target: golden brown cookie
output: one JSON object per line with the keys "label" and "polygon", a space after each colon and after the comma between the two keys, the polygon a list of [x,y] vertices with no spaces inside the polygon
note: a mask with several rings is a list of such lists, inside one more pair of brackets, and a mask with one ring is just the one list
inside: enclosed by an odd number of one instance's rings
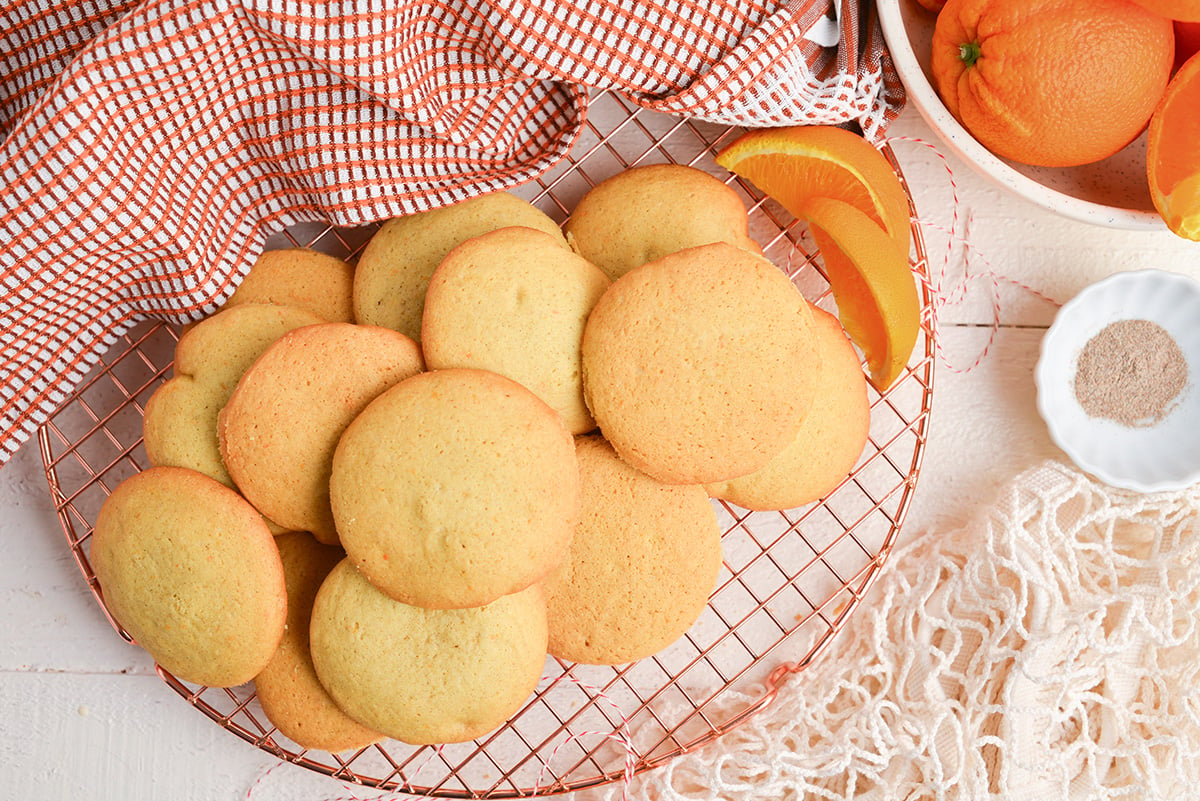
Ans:
{"label": "golden brown cookie", "polygon": [[201,473],[177,467],[152,467],[121,482],[106,499],[96,519],[89,555],[107,609],[132,638],[169,672],[183,680],[209,686],[233,687],[251,680],[268,663],[284,632],[286,599],[283,571],[273,537],[259,514],[237,493]]}
{"label": "golden brown cookie", "polygon": [[859,357],[837,318],[825,311],[813,306],[814,336],[824,357],[818,372],[814,399],[795,438],[763,468],[751,474],[706,486],[710,494],[752,510],[791,509],[819,499],[835,488],[851,471],[861,456],[869,434],[870,412],[866,378]]}
{"label": "golden brown cookie", "polygon": [[533,228],[554,236],[567,248],[566,241],[554,220],[528,202],[508,193],[498,192],[473,198],[449,206],[392,219],[384,223],[367,244],[357,263],[354,284],[354,309],[358,322],[392,328],[419,340],[425,292],[431,276],[443,258],[456,246],[468,239],[502,227],[521,226]]}
{"label": "golden brown cookie", "polygon": [[812,398],[821,353],[813,340],[810,306],[782,272],[764,258],[723,242],[677,252],[632,270],[613,283],[594,308],[586,326],[582,346],[585,399],[602,432],[621,456],[639,469],[666,483],[699,484],[721,481],[760,469],[795,436]]}
{"label": "golden brown cookie", "polygon": [[287,332],[303,326],[321,323],[322,319],[307,311],[292,307],[250,303],[224,310],[196,324],[183,334],[176,346],[173,377],[157,388],[146,404],[143,422],[144,442],[148,460],[151,465],[185,467],[199,471],[230,487],[234,484],[221,458],[217,434],[217,418],[243,374],[266,348]]}
{"label": "golden brown cookie", "polygon": [[313,609],[311,629],[312,657],[320,680],[340,707],[367,727],[409,744],[436,744],[468,741],[492,731],[517,712],[536,687],[544,667],[547,638],[545,604],[541,588],[536,585],[522,592],[502,597],[487,606],[455,610],[433,610],[407,605],[387,597],[363,577],[348,559],[334,568],[320,588]]}
{"label": "golden brown cookie", "polygon": [[419,347],[412,339],[384,327],[326,323],[294,330],[273,343],[245,373],[219,416],[218,433],[223,460],[239,490],[267,517],[288,529],[311,532],[321,541],[330,544],[338,542],[329,501],[329,480],[334,450],[343,430],[366,405],[384,390],[424,369]]}
{"label": "golden brown cookie", "polygon": [[263,251],[233,294],[224,304],[224,308],[246,303],[267,303],[304,308],[328,322],[355,322],[352,302],[354,270],[350,263],[304,246]]}
{"label": "golden brown cookie", "polygon": [[614,280],[635,267],[680,250],[715,242],[724,242],[760,255],[762,248],[750,237],[748,215],[739,194],[720,180],[695,167],[673,164],[653,164],[626,169],[599,183],[582,197],[563,226],[572,246]]}
{"label": "golden brown cookie", "polygon": [[517,381],[557,410],[572,433],[587,432],[596,426],[583,400],[579,345],[588,313],[611,282],[590,262],[561,246],[561,239],[527,227],[509,227],[471,238],[451,251],[433,274],[426,296],[421,339],[428,368],[465,367],[489,370]]}
{"label": "golden brown cookie", "polygon": [[342,544],[354,564],[380,589],[399,601],[429,608],[460,608],[480,605],[521,590],[542,578],[562,560],[579,515],[579,479],[572,437],[552,408],[514,381],[486,371],[457,368],[425,372],[402,382],[371,403],[347,428],[336,450],[330,487],[335,520]]}
{"label": "golden brown cookie", "polygon": [[699,485],[666,485],[627,465],[599,434],[577,437],[577,448],[582,488],[582,517],[563,565],[544,582],[547,598],[550,654],[568,660],[592,664],[616,665],[649,656],[670,645],[688,630],[704,610],[722,564],[720,530],[712,503]]}
{"label": "golden brown cookie", "polygon": [[309,630],[313,603],[318,590],[327,575],[344,557],[344,552],[338,547],[320,543],[307,532],[292,532],[276,538],[287,586],[287,621],[286,630],[277,650],[267,665],[254,679],[257,696],[267,718],[286,736],[304,748],[316,748],[331,752],[362,748],[381,739],[382,735],[363,726],[348,716],[338,707],[319,682],[311,659]]}

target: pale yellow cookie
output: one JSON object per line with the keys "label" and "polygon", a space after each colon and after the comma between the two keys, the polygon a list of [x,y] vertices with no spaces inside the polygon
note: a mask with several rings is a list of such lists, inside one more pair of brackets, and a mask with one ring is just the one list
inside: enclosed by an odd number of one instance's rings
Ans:
{"label": "pale yellow cookie", "polygon": [[539,682],[545,661],[547,637],[545,604],[541,588],[536,585],[520,593],[505,596],[485,606],[455,610],[431,610],[400,603],[381,593],[346,559],[329,574],[318,593],[312,613],[311,642],[313,660],[320,680],[341,708],[364,725],[408,744],[436,744],[469,741],[498,728],[523,705]]}
{"label": "pale yellow cookie", "polygon": [[611,282],[590,262],[561,246],[561,240],[538,230],[509,226],[471,239],[452,250],[433,274],[426,297],[421,339],[428,368],[463,367],[485,369],[507,376],[526,387],[556,410],[572,433],[587,432],[596,426],[584,403],[580,359],[580,343],[588,313]]}
{"label": "pale yellow cookie", "polygon": [[511,194],[499,192],[484,195],[441,208],[392,219],[382,225],[365,247],[356,266],[354,285],[354,309],[358,322],[392,328],[419,340],[426,287],[434,271],[451,249],[468,239],[502,227],[523,226],[540,230],[557,238],[565,249],[566,241],[554,220],[531,204]]}
{"label": "pale yellow cookie", "polygon": [[274,342],[286,333],[297,328],[323,322],[316,315],[298,308],[255,303],[226,309],[198,323],[181,336],[175,350],[173,377],[158,387],[148,400],[144,411],[143,430],[147,458],[151,465],[185,467],[199,471],[230,487],[234,485],[221,457],[217,433],[217,418],[246,369]]}
{"label": "pale yellow cookie", "polygon": [[821,356],[813,339],[810,306],[782,272],[762,257],[722,242],[676,252],[630,271],[613,283],[591,312],[582,343],[585,399],[602,432],[621,456],[636,467],[668,484],[705,484],[749,473],[760,469],[794,437],[811,402]]}
{"label": "pale yellow cookie", "polygon": [[572,437],[552,408],[514,381],[487,371],[455,368],[425,372],[402,382],[375,400],[345,431],[335,453],[330,487],[335,521],[342,543],[353,563],[376,585],[398,601],[431,608],[459,608],[481,605],[529,586],[559,565],[579,516],[579,479]]}
{"label": "pale yellow cookie", "polygon": [[582,197],[563,226],[572,246],[614,280],[633,268],[679,250],[715,242],[724,242],[760,255],[761,247],[749,236],[749,218],[742,200],[734,190],[715,177],[695,167],[673,164],[653,164],[626,169],[599,183]]}
{"label": "pale yellow cookie", "polygon": [[835,315],[813,306],[814,336],[823,355],[822,365],[818,371],[814,399],[795,438],[763,468],[746,476],[708,485],[706,489],[712,495],[752,510],[789,509],[807,504],[824,496],[845,479],[861,457],[870,430],[870,411],[866,378],[858,355]]}
{"label": "pale yellow cookie", "polygon": [[219,416],[218,433],[223,461],[240,491],[267,517],[288,529],[311,532],[323,543],[337,543],[329,497],[329,479],[334,451],[344,429],[379,393],[424,369],[419,347],[412,339],[384,327],[326,323],[293,330],[272,344],[245,373]]}
{"label": "pale yellow cookie", "polygon": [[246,303],[267,303],[304,308],[328,322],[355,322],[352,303],[354,268],[346,261],[310,248],[295,247],[263,251],[233,294],[224,304],[224,308]]}
{"label": "pale yellow cookie", "polygon": [[651,656],[680,638],[702,614],[716,581],[722,562],[719,526],[712,503],[701,487],[693,485],[666,485],[627,465],[601,436],[593,434],[576,438],[582,489],[582,516],[565,561],[544,583],[547,595],[550,654],[570,661],[613,665]]}
{"label": "pale yellow cookie", "polygon": [[331,752],[362,748],[381,739],[382,735],[363,726],[345,714],[329,696],[319,681],[312,663],[309,632],[312,608],[318,590],[327,575],[345,556],[340,548],[320,543],[306,532],[291,532],[276,539],[286,581],[288,610],[286,630],[277,650],[267,665],[254,679],[256,694],[266,716],[283,734],[304,748],[316,748]]}
{"label": "pale yellow cookie", "polygon": [[259,514],[239,494],[203,474],[180,467],[152,467],[117,484],[100,509],[88,554],[107,609],[139,645],[176,678],[203,685],[226,687],[247,683],[269,662],[284,632],[286,599],[283,571],[273,537]]}

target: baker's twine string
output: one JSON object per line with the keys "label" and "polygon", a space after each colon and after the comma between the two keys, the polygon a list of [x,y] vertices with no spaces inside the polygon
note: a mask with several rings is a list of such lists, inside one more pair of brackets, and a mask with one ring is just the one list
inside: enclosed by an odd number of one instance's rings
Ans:
{"label": "baker's twine string", "polygon": [[629,736],[629,720],[618,704],[600,690],[583,682],[569,673],[564,673],[551,680],[546,690],[550,689],[560,681],[566,680],[581,688],[589,697],[608,705],[620,721],[620,725],[611,731],[583,731],[571,734],[552,750],[548,758],[544,760],[535,785],[533,795],[537,795],[545,778],[546,773],[557,754],[568,745],[586,738],[598,737],[616,743],[624,751],[623,770],[621,780],[621,801],[629,801],[629,788],[635,773],[638,758]]}
{"label": "baker's twine string", "polygon": [[[884,144],[909,143],[929,149],[938,159],[946,175],[952,195],[950,226],[943,225],[920,215],[912,220],[924,230],[937,232],[946,238],[946,247],[937,269],[932,269],[933,261],[926,252],[926,272],[917,272],[918,278],[928,291],[932,301],[923,313],[923,321],[929,330],[937,332],[941,313],[949,307],[965,302],[973,284],[983,282],[987,287],[991,312],[988,338],[974,359],[964,366],[955,363],[947,355],[940,337],[935,339],[935,348],[941,362],[952,372],[965,373],[979,366],[990,352],[998,335],[1001,322],[1001,285],[1009,285],[1055,306],[1062,303],[1032,286],[1007,276],[994,269],[989,260],[971,240],[970,231],[973,213],[962,217],[958,183],[949,161],[936,145],[918,137],[898,136],[885,138]],[[956,280],[951,278],[956,248],[962,248],[962,270]],[[974,270],[976,260],[982,262],[983,270]],[[957,233],[961,222],[962,234]]]}
{"label": "baker's twine string", "polygon": [[[621,801],[628,801],[630,785],[635,774],[638,758],[629,736],[629,720],[618,704],[601,691],[568,673],[555,677],[542,679],[542,688],[538,693],[539,697],[560,682],[565,680],[581,688],[593,700],[606,704],[620,721],[620,725],[609,731],[582,731],[572,733],[554,747],[543,761],[530,797],[539,796],[551,764],[559,753],[568,745],[590,738],[600,738],[617,744],[624,751],[623,768],[621,779]],[[326,797],[321,801],[412,801],[416,798],[426,799],[430,796],[417,796],[405,792],[403,788],[413,788],[418,774],[435,758],[441,754],[442,746],[431,749],[425,759],[412,774],[405,777],[401,791],[384,791],[378,794],[366,796],[356,794],[354,786],[343,782],[344,795]],[[288,763],[284,760],[279,760],[261,773],[249,787],[243,801],[253,801],[256,793],[262,789],[267,779],[280,767]]]}

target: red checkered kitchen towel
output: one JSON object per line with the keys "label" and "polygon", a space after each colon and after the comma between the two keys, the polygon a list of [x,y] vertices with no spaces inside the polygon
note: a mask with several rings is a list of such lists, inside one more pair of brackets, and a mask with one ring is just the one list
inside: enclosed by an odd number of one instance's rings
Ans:
{"label": "red checkered kitchen towel", "polygon": [[119,334],[147,314],[183,322],[211,311],[230,294],[272,232],[299,221],[321,219],[340,225],[363,224],[526,182],[564,157],[582,126],[589,89],[615,89],[648,108],[722,123],[751,126],[857,121],[870,137],[881,134],[903,104],[903,89],[894,74],[869,0],[332,0],[7,0],[0,12],[0,279],[0,465],[49,416]]}

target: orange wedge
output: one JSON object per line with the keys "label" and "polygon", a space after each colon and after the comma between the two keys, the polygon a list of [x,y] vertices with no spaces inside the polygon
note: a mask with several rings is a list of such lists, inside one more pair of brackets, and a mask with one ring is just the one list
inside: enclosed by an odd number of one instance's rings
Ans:
{"label": "orange wedge", "polygon": [[810,198],[818,196],[833,198],[854,206],[889,233],[906,256],[909,252],[910,218],[907,195],[898,175],[884,155],[860,135],[834,126],[795,126],[751,130],[741,136],[716,156],[716,163],[745,179],[778,202],[793,215],[800,218],[799,207]]}
{"label": "orange wedge", "polygon": [[806,219],[823,259],[840,321],[852,340],[863,351],[872,383],[882,392],[905,371],[919,332],[921,306],[908,256],[885,231],[855,206],[837,199],[814,197],[806,200],[799,209],[799,216]]}
{"label": "orange wedge", "polygon": [[1151,196],[1155,207],[1170,230],[1186,239],[1200,241],[1200,53],[1187,60],[1170,81],[1150,121],[1147,142],[1147,171]]}

